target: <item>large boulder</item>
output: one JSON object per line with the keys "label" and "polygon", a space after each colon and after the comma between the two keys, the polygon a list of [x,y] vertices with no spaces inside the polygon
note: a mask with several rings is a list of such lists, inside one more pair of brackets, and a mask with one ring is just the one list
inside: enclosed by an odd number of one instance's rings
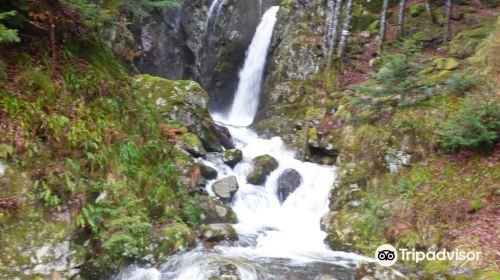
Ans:
{"label": "large boulder", "polygon": [[197,205],[200,210],[200,221],[202,224],[223,223],[237,223],[237,217],[235,213],[230,206],[224,205],[221,201],[216,198],[212,196],[199,196],[197,199]]}
{"label": "large boulder", "polygon": [[252,171],[248,174],[246,178],[249,183],[256,185],[260,185],[264,184],[266,180],[268,175],[277,168],[279,164],[276,159],[269,155],[263,155],[257,157],[253,159],[252,164],[253,162],[253,167]]}
{"label": "large boulder", "polygon": [[278,185],[278,195],[280,202],[282,202],[286,200],[289,195],[297,189],[300,185],[302,181],[302,178],[299,172],[298,172],[294,169],[286,169],[280,176],[277,181]]}
{"label": "large boulder", "polygon": [[210,224],[202,226],[201,231],[200,237],[205,241],[210,242],[233,241],[239,240],[237,234],[235,230],[231,224],[223,223],[218,224]]}
{"label": "large boulder", "polygon": [[156,105],[156,110],[168,120],[172,120],[178,122],[189,129],[189,131],[199,137],[202,142],[205,149],[212,152],[222,152],[222,146],[217,134],[214,130],[213,123],[208,111],[208,106],[209,96],[196,81],[173,81],[144,74],[133,77],[133,85],[136,92],[141,95],[147,98]]}
{"label": "large boulder", "polygon": [[232,198],[238,189],[239,187],[237,180],[235,176],[230,176],[225,178],[224,178],[214,183],[212,186],[214,192],[222,201],[227,202],[231,202]]}
{"label": "large boulder", "polygon": [[237,149],[232,149],[224,151],[223,156],[223,161],[224,163],[232,168],[238,163],[242,160],[243,156],[242,151]]}

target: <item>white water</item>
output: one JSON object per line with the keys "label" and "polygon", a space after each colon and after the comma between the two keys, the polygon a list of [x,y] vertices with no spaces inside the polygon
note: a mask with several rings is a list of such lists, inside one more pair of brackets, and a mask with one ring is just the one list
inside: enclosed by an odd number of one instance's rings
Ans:
{"label": "white water", "polygon": [[269,9],[265,12],[248,49],[244,65],[239,74],[239,82],[231,110],[226,116],[216,116],[225,123],[237,126],[247,126],[252,123],[259,105],[262,82],[268,50],[271,43],[276,17],[279,7],[275,6]]}
{"label": "white water", "polygon": [[[205,32],[208,32],[209,25],[212,18],[215,17],[216,20],[218,16],[223,3],[223,0],[213,0],[213,1],[210,6],[208,11],[207,16],[205,27]],[[215,11],[215,15],[214,13]]]}
{"label": "white water", "polygon": [[[272,7],[263,16],[248,52],[245,66],[240,74],[240,84],[230,114],[226,116],[214,113],[214,118],[228,127],[237,148],[243,152],[243,160],[232,169],[223,163],[220,154],[209,154],[200,161],[218,170],[218,178],[207,183],[207,190],[213,195],[211,187],[214,182],[228,176],[236,176],[240,187],[232,201],[232,207],[238,218],[238,223],[234,226],[238,234],[239,241],[233,244],[222,244],[208,249],[201,245],[192,251],[175,255],[158,268],[145,268],[131,267],[118,279],[137,280],[156,280],[165,279],[188,280],[206,280],[217,271],[217,263],[228,262],[237,267],[239,277],[244,280],[271,279],[320,279],[324,276],[333,276],[339,279],[351,279],[353,268],[359,261],[372,261],[368,258],[351,253],[329,250],[323,241],[327,233],[320,231],[320,219],[328,211],[329,193],[335,181],[335,168],[297,160],[293,152],[287,150],[281,138],[263,139],[245,126],[251,124],[256,113],[267,52],[271,39],[276,18],[278,7]],[[252,168],[251,160],[263,154],[271,155],[279,162],[278,168],[269,175],[264,186],[248,185],[245,178]],[[277,191],[277,179],[287,167],[298,171],[302,178],[302,183],[283,203],[279,202]]]}

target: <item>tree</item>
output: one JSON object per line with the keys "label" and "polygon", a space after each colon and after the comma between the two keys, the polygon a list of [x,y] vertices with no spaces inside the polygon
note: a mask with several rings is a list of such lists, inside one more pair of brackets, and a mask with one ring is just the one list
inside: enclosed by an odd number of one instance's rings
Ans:
{"label": "tree", "polygon": [[334,12],[332,22],[331,20],[331,25],[328,30],[328,34],[327,37],[329,40],[327,52],[327,54],[330,61],[331,55],[335,49],[336,45],[338,29],[339,20],[341,12],[342,6],[342,0],[336,0]]}
{"label": "tree", "polygon": [[335,0],[328,0],[327,3],[327,12],[325,26],[325,43],[324,52],[325,56],[329,54],[330,53],[331,45],[331,34],[330,29],[333,23],[334,12],[335,8]]}
{"label": "tree", "polygon": [[[19,42],[20,40],[17,33],[18,31],[14,29],[10,29],[5,26],[5,25],[0,23],[0,43],[5,42]],[[11,17],[16,15],[16,11],[9,11],[5,12],[0,12],[0,20],[2,20],[8,17]]]}
{"label": "tree", "polygon": [[351,0],[347,0],[345,11],[345,15],[343,25],[341,36],[338,48],[338,52],[337,54],[340,59],[342,59],[344,52],[345,47],[348,37],[350,33],[352,14],[352,7],[353,1]]}
{"label": "tree", "polygon": [[435,21],[434,15],[433,15],[431,7],[429,0],[425,0],[424,2],[424,6],[427,14],[430,20],[434,23]]}
{"label": "tree", "polygon": [[446,5],[446,13],[445,11],[446,17],[444,27],[444,42],[447,42],[449,39],[451,35],[450,32],[451,32],[450,27],[451,22],[452,6],[452,0],[447,0]]}
{"label": "tree", "polygon": [[400,6],[398,20],[398,37],[400,38],[404,36],[404,30],[405,12],[406,0],[400,0]]}
{"label": "tree", "polygon": [[389,0],[383,0],[383,4],[381,14],[380,24],[379,35],[379,45],[381,48],[385,40],[386,30],[387,12],[388,8]]}

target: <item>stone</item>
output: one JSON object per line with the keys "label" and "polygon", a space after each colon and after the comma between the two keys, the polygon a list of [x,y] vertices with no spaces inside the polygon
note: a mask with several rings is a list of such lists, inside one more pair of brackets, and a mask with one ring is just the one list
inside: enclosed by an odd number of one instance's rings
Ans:
{"label": "stone", "polygon": [[268,175],[277,168],[279,164],[274,158],[269,155],[262,155],[253,159],[252,163],[253,167],[252,171],[248,174],[246,178],[248,183],[256,185],[260,185],[264,184],[266,180]]}
{"label": "stone", "polygon": [[209,166],[202,163],[199,163],[197,164],[200,169],[201,174],[204,178],[208,180],[212,180],[217,178],[218,174],[217,170]]}
{"label": "stone", "polygon": [[219,197],[222,201],[227,202],[231,202],[232,198],[238,189],[239,187],[237,180],[235,176],[230,176],[225,178],[224,178],[216,182],[212,185],[213,190],[217,197]]}
{"label": "stone", "polygon": [[234,241],[238,240],[237,234],[235,230],[231,224],[223,223],[217,224],[212,224],[202,225],[201,231],[200,238],[208,242]]}
{"label": "stone", "polygon": [[211,275],[208,279],[209,280],[238,280],[242,279],[238,276],[238,271],[237,267],[233,264],[227,261],[223,261],[221,262],[215,262],[210,264],[211,267],[215,267],[214,268],[210,270],[213,271]]}
{"label": "stone", "polygon": [[360,263],[356,269],[355,279],[386,280],[404,280],[409,279],[398,271],[390,267],[383,267],[374,263],[368,263],[364,262]]}
{"label": "stone", "polygon": [[280,202],[284,202],[290,194],[294,192],[300,185],[302,181],[302,178],[299,172],[298,172],[294,169],[287,169],[283,171],[283,172],[280,176],[277,181],[278,185],[278,195]]}
{"label": "stone", "polygon": [[188,133],[184,133],[177,138],[178,146],[179,144],[180,148],[186,151],[195,157],[200,157],[206,155],[206,150],[205,150],[201,141],[195,134],[187,132]]}
{"label": "stone", "polygon": [[212,152],[222,152],[222,146],[212,125],[213,121],[210,116],[208,110],[209,97],[207,93],[197,82],[184,80],[178,81],[174,81],[145,74],[133,76],[132,82],[135,92],[149,99],[152,103],[156,105],[156,109],[166,120],[173,120],[188,128],[189,132],[195,134],[201,141],[206,150]]}
{"label": "stone", "polygon": [[171,253],[177,251],[184,251],[193,246],[196,242],[196,233],[185,224],[177,222],[175,222],[165,227],[160,230],[160,242],[159,247],[162,252]]}
{"label": "stone", "polygon": [[223,161],[224,163],[232,168],[238,163],[242,160],[243,156],[241,150],[235,149],[232,149],[224,151],[223,156]]}
{"label": "stone", "polygon": [[223,204],[223,202],[212,196],[200,196],[196,198],[197,200],[197,205],[200,210],[200,221],[202,224],[223,223],[237,223],[237,217],[235,213],[232,208],[228,206]]}

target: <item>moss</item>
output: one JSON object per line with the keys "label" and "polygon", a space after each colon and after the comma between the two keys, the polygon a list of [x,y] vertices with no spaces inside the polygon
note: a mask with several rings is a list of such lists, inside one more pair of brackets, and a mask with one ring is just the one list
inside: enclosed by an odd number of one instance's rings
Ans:
{"label": "moss", "polygon": [[196,235],[193,230],[186,225],[182,223],[176,222],[160,230],[161,234],[161,238],[160,251],[164,254],[168,254],[177,251],[184,251],[191,247],[195,245],[196,239]]}
{"label": "moss", "polygon": [[453,70],[459,67],[459,63],[456,59],[452,58],[436,58],[435,60],[434,58],[434,63],[438,70]]}
{"label": "moss", "polygon": [[424,8],[423,4],[417,3],[419,4],[415,4],[411,6],[410,5],[409,12],[412,17],[417,17],[424,12],[425,8]]}

